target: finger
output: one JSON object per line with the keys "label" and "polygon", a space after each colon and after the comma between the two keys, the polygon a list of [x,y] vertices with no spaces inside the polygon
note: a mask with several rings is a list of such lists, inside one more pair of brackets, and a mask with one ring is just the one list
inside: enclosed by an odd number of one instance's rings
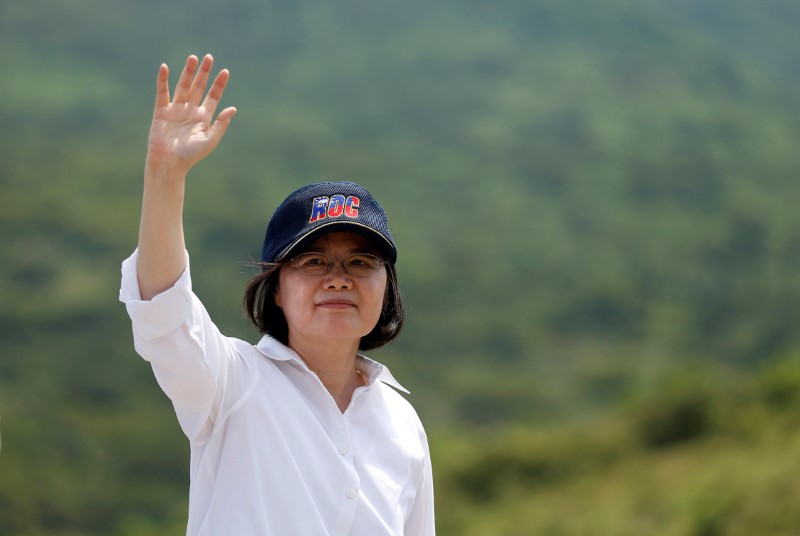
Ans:
{"label": "finger", "polygon": [[218,144],[230,125],[232,119],[238,110],[234,107],[230,107],[223,110],[211,126],[209,130],[209,135],[214,145]]}
{"label": "finger", "polygon": [[234,115],[238,112],[237,108],[232,106],[224,109],[218,116],[216,121],[227,123],[229,124]]}
{"label": "finger", "polygon": [[203,102],[203,107],[210,111],[213,114],[217,107],[227,85],[229,78],[229,71],[226,69],[222,69],[215,79],[212,86]]}
{"label": "finger", "polygon": [[210,54],[206,54],[201,62],[199,70],[193,81],[190,92],[190,102],[195,105],[199,105],[205,91],[207,82],[213,65],[213,58]]}
{"label": "finger", "polygon": [[176,87],[173,102],[178,103],[185,103],[189,98],[192,82],[198,63],[198,59],[195,55],[190,55],[187,60]]}
{"label": "finger", "polygon": [[169,76],[168,66],[162,62],[157,76],[156,99],[155,104],[156,108],[163,107],[169,105],[170,100],[170,96],[168,80]]}

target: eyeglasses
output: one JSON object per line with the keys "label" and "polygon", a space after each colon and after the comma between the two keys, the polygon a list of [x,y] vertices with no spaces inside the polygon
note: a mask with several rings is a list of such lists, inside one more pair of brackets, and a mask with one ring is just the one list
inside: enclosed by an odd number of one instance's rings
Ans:
{"label": "eyeglasses", "polygon": [[374,275],[387,262],[374,255],[365,253],[354,253],[342,259],[335,260],[323,253],[313,252],[307,252],[294,257],[291,261],[299,272],[305,275],[312,276],[321,276],[328,273],[332,270],[334,263],[340,263],[345,273],[355,277],[366,277]]}

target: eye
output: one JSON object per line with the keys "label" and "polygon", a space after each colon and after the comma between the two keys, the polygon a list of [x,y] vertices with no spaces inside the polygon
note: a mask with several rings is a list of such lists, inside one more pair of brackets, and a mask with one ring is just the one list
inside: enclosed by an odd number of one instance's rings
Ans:
{"label": "eye", "polygon": [[380,259],[370,254],[356,254],[348,257],[348,266],[359,269],[365,269],[372,270],[377,269],[380,265]]}
{"label": "eye", "polygon": [[328,262],[327,258],[325,255],[317,253],[306,253],[298,256],[295,260],[296,266],[299,268],[310,268],[322,266],[327,266]]}

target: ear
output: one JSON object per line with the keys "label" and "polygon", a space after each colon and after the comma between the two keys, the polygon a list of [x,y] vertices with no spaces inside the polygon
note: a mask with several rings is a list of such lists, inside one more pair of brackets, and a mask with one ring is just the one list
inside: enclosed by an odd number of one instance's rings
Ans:
{"label": "ear", "polygon": [[274,297],[273,295],[275,305],[282,310],[281,295],[279,291],[279,285],[276,285],[274,289]]}

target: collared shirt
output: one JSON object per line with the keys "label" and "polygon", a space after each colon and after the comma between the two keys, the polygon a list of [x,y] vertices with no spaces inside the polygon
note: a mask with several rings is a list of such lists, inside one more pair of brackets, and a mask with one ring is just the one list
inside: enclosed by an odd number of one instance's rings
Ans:
{"label": "collared shirt", "polygon": [[135,253],[123,263],[120,296],[132,320],[135,348],[151,364],[158,383],[173,403],[181,427],[191,444],[189,520],[186,535],[241,536],[335,536],[434,535],[433,485],[427,438],[415,410],[396,390],[405,391],[383,365],[359,355],[358,366],[367,379],[367,385],[357,388],[346,411],[342,413],[323,384],[294,351],[266,335],[256,346],[221,334],[191,289],[189,265],[174,286],[148,301],[140,300]]}

